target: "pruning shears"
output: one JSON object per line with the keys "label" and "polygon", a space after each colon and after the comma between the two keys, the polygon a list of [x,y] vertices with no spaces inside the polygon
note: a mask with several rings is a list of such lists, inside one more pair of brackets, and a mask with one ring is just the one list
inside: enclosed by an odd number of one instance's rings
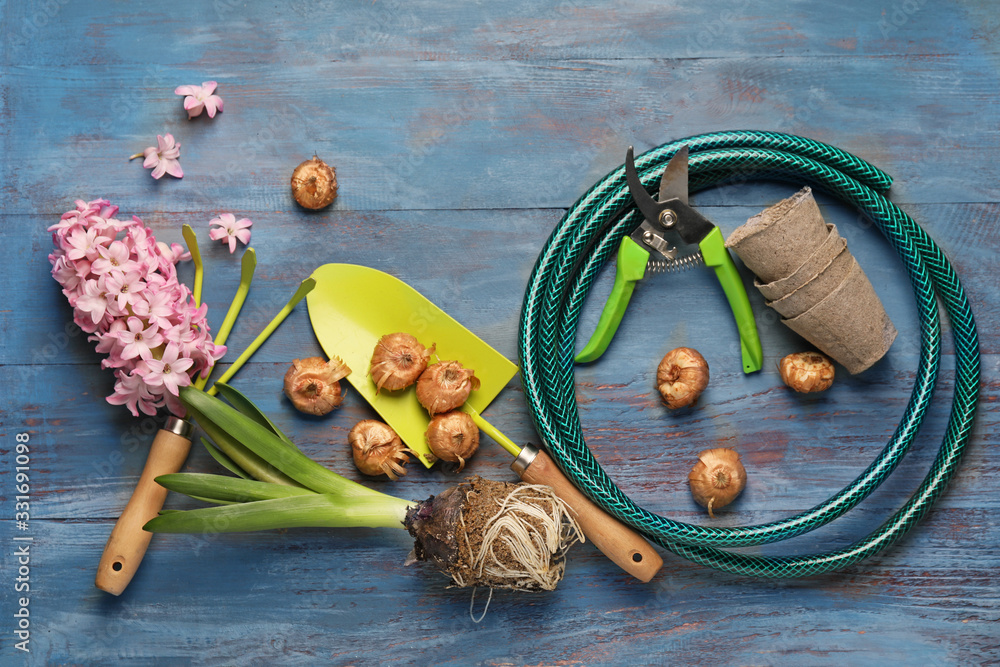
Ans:
{"label": "pruning shears", "polygon": [[742,280],[726,247],[720,229],[690,206],[688,202],[688,147],[684,146],[673,156],[664,170],[659,187],[658,198],[654,199],[642,184],[635,167],[633,147],[628,148],[625,165],[626,178],[632,198],[645,219],[629,235],[624,237],[619,247],[614,285],[592,338],[575,358],[578,363],[597,360],[607,348],[621,321],[637,282],[649,272],[682,270],[703,263],[713,268],[727,298],[739,331],[744,373],[751,373],[762,369],[763,355],[754,317]]}

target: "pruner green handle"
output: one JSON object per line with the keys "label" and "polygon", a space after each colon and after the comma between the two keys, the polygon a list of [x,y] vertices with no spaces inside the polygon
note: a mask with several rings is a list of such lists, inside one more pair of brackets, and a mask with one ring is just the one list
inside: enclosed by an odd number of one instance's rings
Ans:
{"label": "pruner green handle", "polygon": [[[713,268],[727,298],[739,331],[743,370],[747,373],[759,371],[763,363],[763,352],[751,306],[741,278],[725,245],[720,229],[716,227],[698,244],[706,265]],[[619,247],[614,285],[602,312],[596,329],[588,342],[575,358],[577,363],[586,363],[598,359],[607,349],[619,326],[635,287],[635,283],[644,278],[650,253],[629,237],[624,237]]]}
{"label": "pruner green handle", "polygon": [[617,330],[633,293],[636,282],[644,277],[650,253],[626,235],[622,240],[618,252],[614,285],[602,312],[596,329],[588,342],[575,358],[575,362],[582,363],[594,361],[602,355],[609,345]]}
{"label": "pruner green handle", "polygon": [[741,346],[743,369],[746,374],[761,370],[763,361],[763,352],[751,306],[741,278],[725,245],[720,229],[716,227],[698,244],[706,265],[713,268],[727,298],[738,328]]}

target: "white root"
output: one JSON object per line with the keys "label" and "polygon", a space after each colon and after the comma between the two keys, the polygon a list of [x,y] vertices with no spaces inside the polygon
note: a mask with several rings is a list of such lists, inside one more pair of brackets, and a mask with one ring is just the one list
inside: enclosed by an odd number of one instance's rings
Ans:
{"label": "white root", "polygon": [[484,620],[492,600],[494,590],[491,586],[489,589],[489,594],[486,603],[482,612],[478,617],[475,616],[474,611],[476,589],[474,586],[470,601],[470,617],[473,622],[477,624]]}
{"label": "white root", "polygon": [[[478,553],[472,555],[472,568],[479,576],[490,575],[514,582],[524,582],[517,587],[547,590],[554,590],[564,574],[566,561],[561,557],[575,542],[583,542],[585,538],[568,505],[554,493],[550,487],[542,485],[519,485],[500,502],[498,512],[489,520]],[[497,556],[496,549],[498,544],[504,545],[519,567],[512,567]],[[465,583],[457,576],[454,582],[461,587]]]}

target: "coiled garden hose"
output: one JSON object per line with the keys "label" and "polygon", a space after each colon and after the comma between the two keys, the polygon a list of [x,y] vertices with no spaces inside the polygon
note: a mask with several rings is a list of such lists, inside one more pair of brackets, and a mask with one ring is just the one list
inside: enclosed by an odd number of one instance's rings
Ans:
{"label": "coiled garden hose", "polygon": [[[577,324],[585,298],[602,266],[641,219],[634,207],[621,166],[598,182],[567,211],[542,249],[528,283],[520,318],[519,351],[527,403],[545,448],[574,483],[595,502],[666,549],[699,564],[742,575],[781,578],[807,576],[845,567],[885,549],[912,528],[942,494],[958,465],[970,436],[977,407],[980,363],[977,332],[970,306],[955,271],[938,246],[909,216],[883,196],[892,178],[863,160],[827,144],[792,135],[757,131],[726,131],[695,136],[662,145],[636,158],[636,166],[645,187],[654,188],[670,158],[685,145],[689,147],[690,192],[695,192],[730,178],[778,178],[820,188],[856,207],[877,225],[900,257],[911,281],[919,311],[921,344],[916,380],[900,423],[879,455],[851,484],[818,505],[795,516],[765,524],[739,527],[704,527],[671,520],[635,505],[607,475],[586,446],[574,393],[574,350]],[[830,552],[798,556],[764,557],[723,550],[785,540],[817,528],[848,512],[882,483],[908,451],[933,397],[941,351],[941,328],[937,298],[944,304],[954,338],[956,365],[951,415],[942,443],[931,469],[911,498],[876,530],[853,544]]]}

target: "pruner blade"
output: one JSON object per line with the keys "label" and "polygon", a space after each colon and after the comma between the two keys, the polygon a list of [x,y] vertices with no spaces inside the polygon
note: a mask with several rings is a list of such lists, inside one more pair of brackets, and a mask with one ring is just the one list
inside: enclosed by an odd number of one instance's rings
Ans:
{"label": "pruner blade", "polygon": [[643,186],[636,170],[633,146],[628,147],[625,165],[626,177],[630,193],[637,206],[647,220],[652,223],[659,222],[662,214],[674,208],[666,202],[673,200],[679,200],[686,205],[688,204],[688,147],[684,146],[672,157],[664,171],[661,179],[658,199],[654,199]]}
{"label": "pruner blade", "polygon": [[647,221],[656,221],[663,208],[644,188],[639,178],[635,165],[633,146],[628,146],[625,166],[626,180],[633,200]]}
{"label": "pruner blade", "polygon": [[671,158],[661,178],[658,196],[659,201],[662,202],[676,198],[688,206],[688,160],[689,150],[686,144]]}

